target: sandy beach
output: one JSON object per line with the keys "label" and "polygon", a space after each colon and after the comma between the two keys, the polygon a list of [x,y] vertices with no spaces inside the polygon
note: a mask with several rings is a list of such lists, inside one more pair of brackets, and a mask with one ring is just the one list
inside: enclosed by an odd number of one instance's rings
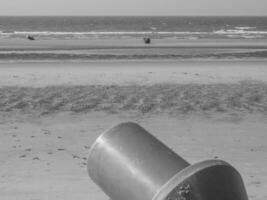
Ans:
{"label": "sandy beach", "polygon": [[143,43],[142,37],[140,38],[100,38],[76,39],[55,39],[51,40],[45,39],[40,39],[39,40],[37,36],[36,41],[32,41],[24,39],[17,38],[9,39],[0,39],[0,49],[10,50],[23,49],[47,50],[52,49],[70,50],[81,49],[92,49],[96,48],[100,49],[104,49],[111,48],[109,49],[133,47],[131,48],[140,47],[144,47],[148,48],[155,47],[178,47],[182,48],[191,47],[197,48],[204,47],[209,48],[213,47],[238,48],[247,48],[258,49],[256,48],[266,49],[267,45],[267,39],[246,39],[244,42],[244,39],[215,39],[207,39],[193,40],[183,39],[169,38],[153,39],[149,46]]}
{"label": "sandy beach", "polygon": [[142,116],[134,116],[123,114],[109,114],[96,112],[92,113],[75,115],[67,113],[63,113],[56,115],[39,117],[11,115],[1,115],[1,154],[0,159],[1,167],[0,180],[1,198],[7,200],[19,199],[23,200],[34,199],[94,199],[103,200],[108,199],[98,187],[89,179],[86,169],[86,161],[88,154],[88,149],[93,142],[100,133],[111,126],[123,121],[134,121],[139,123],[186,159],[189,163],[194,163],[208,159],[222,159],[228,161],[238,169],[242,175],[249,195],[249,199],[262,200],[266,199],[267,179],[265,166],[267,161],[266,152],[266,133],[267,129],[265,117],[254,115],[243,118],[233,117],[212,118],[194,117],[176,118],[164,115]]}
{"label": "sandy beach", "polygon": [[89,179],[86,169],[86,165],[89,148],[94,141],[103,131],[120,122],[131,121],[139,123],[192,164],[201,161],[209,159],[221,159],[230,163],[239,170],[244,180],[249,198],[253,200],[264,200],[267,196],[267,173],[266,169],[267,159],[266,152],[267,112],[267,76],[266,61],[199,61],[191,61],[159,62],[78,62],[49,62],[0,63],[0,128],[1,132],[0,149],[0,187],[1,199],[8,200],[28,200],[85,199],[104,200],[109,198]]}
{"label": "sandy beach", "polygon": [[12,86],[35,87],[40,87],[58,85],[66,85],[70,86],[81,85],[147,85],[166,83],[168,84],[213,83],[232,83],[247,80],[267,82],[267,74],[266,61],[257,60],[253,61],[227,60],[223,61],[213,60],[167,61],[115,61],[67,62],[14,62],[0,63],[0,86]]}

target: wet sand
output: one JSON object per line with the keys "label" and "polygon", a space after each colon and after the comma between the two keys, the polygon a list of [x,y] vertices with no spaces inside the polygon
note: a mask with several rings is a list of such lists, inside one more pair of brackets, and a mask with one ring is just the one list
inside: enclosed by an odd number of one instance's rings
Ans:
{"label": "wet sand", "polygon": [[85,61],[111,61],[124,61],[134,60],[142,61],[147,60],[159,61],[166,60],[170,61],[179,60],[207,60],[211,61],[215,59],[222,60],[267,60],[267,39],[261,39],[201,39],[195,40],[170,38],[172,39],[153,39],[150,45],[145,45],[142,38],[115,38],[111,39],[103,38],[77,39],[70,39],[66,40],[60,39],[38,39],[38,37],[33,42],[26,39],[0,39],[0,62],[14,62],[41,61],[45,62],[50,61],[74,61],[78,62]]}
{"label": "wet sand", "polygon": [[189,47],[196,48],[235,48],[262,48],[267,49],[267,39],[203,39],[194,40],[182,39],[153,39],[150,45],[145,45],[142,38],[115,38],[111,39],[103,38],[79,39],[51,39],[53,40],[40,39],[39,41],[38,36],[35,41],[31,41],[26,39],[0,39],[0,50],[32,49],[47,50],[57,49],[64,50],[70,49],[74,50],[76,49],[109,48],[114,48],[147,47],[145,48],[154,47],[172,47],[185,48]]}

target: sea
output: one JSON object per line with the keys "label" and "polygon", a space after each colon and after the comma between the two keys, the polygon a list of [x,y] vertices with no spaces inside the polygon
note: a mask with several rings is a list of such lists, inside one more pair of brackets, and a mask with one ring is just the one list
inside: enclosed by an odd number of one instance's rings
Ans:
{"label": "sea", "polygon": [[[89,60],[152,59],[181,59],[204,58],[267,58],[267,45],[264,45],[259,48],[253,47],[252,50],[248,47],[244,48],[216,49],[185,48],[175,47],[170,44],[164,47],[153,46],[153,41],[168,40],[179,43],[179,41],[188,41],[192,43],[200,41],[210,40],[215,42],[220,40],[230,43],[235,40],[244,41],[256,41],[257,45],[261,44],[261,41],[267,41],[267,17],[238,17],[224,16],[226,17],[204,16],[185,17],[179,16],[164,17],[158,16],[151,17],[109,16],[42,16],[0,16],[0,61],[7,60]],[[37,43],[32,43],[32,48],[22,48],[20,43],[20,48],[16,48],[16,44],[9,45],[9,41],[27,40],[26,37],[30,35],[38,41],[48,41],[47,44],[51,44],[53,40],[73,41],[77,41],[76,49],[61,48],[55,48],[48,49],[33,48]],[[145,45],[146,48],[133,46],[120,48],[118,46],[113,48],[104,46],[95,48],[89,41],[87,46],[83,44],[79,47],[79,41],[88,41],[108,39],[118,40],[122,41],[133,40],[138,44],[143,44],[142,39],[149,36],[152,40],[152,45]]]}
{"label": "sea", "polygon": [[173,17],[128,17],[124,16],[118,17],[88,17],[84,16],[80,17],[66,16],[60,16],[56,17],[48,16],[43,17],[39,16],[32,17],[28,16],[21,17],[0,16],[0,38],[25,38],[25,35],[33,35],[40,38],[51,39],[57,38],[72,39],[101,38],[101,37],[130,38],[143,37],[149,35],[153,35],[154,38],[167,38],[190,39],[215,38],[267,38],[267,17]]}

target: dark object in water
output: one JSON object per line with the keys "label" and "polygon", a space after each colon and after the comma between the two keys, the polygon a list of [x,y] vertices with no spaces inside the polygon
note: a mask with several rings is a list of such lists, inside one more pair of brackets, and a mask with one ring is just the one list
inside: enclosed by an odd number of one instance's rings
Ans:
{"label": "dark object in water", "polygon": [[29,35],[27,35],[27,39],[31,40],[35,40],[35,38],[33,36]]}
{"label": "dark object in water", "polygon": [[145,43],[146,44],[150,44],[151,43],[151,39],[148,37],[144,37],[143,39]]}
{"label": "dark object in water", "polygon": [[221,160],[209,160],[191,165],[181,157],[151,134],[137,124],[128,122],[120,124],[103,133],[95,142],[90,149],[87,167],[89,175],[96,184],[101,187],[106,194],[113,200],[209,200],[248,200],[247,194],[241,177],[237,170],[227,163]]}

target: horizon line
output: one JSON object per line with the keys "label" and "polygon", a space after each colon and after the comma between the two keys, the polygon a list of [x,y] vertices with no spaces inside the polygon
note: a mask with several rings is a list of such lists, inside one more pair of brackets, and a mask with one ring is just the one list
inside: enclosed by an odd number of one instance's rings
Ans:
{"label": "horizon line", "polygon": [[267,15],[1,15],[0,13],[0,17],[267,17]]}

